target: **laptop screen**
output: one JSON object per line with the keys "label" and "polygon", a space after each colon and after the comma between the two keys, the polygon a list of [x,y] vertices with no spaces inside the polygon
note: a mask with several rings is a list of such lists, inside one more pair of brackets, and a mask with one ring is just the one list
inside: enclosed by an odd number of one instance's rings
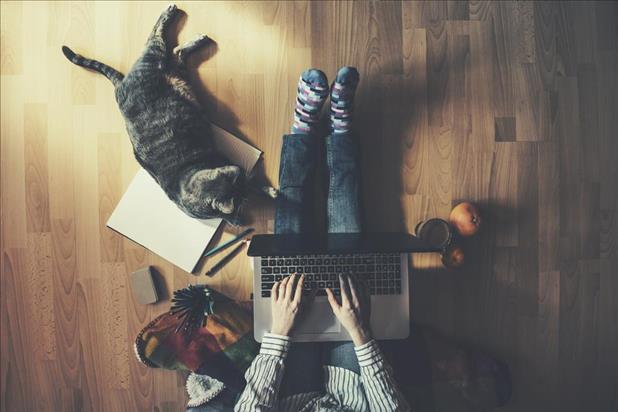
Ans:
{"label": "laptop screen", "polygon": [[335,254],[358,253],[396,253],[435,252],[440,251],[419,238],[406,233],[398,233],[380,232],[378,233],[352,233],[318,234],[292,234],[270,235],[257,235],[253,236],[248,252],[248,256],[272,256],[306,254]]}

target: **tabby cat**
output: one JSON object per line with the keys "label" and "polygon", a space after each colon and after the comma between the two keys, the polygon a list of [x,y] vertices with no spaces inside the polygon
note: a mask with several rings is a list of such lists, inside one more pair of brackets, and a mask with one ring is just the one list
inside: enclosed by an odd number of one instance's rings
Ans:
{"label": "tabby cat", "polygon": [[[188,215],[198,218],[209,218],[220,217],[232,223],[239,223],[238,209],[248,187],[247,178],[240,167],[230,164],[228,160],[215,151],[209,121],[187,82],[187,58],[194,51],[213,40],[203,35],[171,51],[164,40],[164,34],[180,11],[175,5],[170,5],[162,12],[149,37],[143,53],[126,76],[106,64],[78,55],[66,46],[62,47],[63,54],[74,64],[102,73],[115,85],[115,97],[126,123],[126,127],[132,143],[135,156],[140,165],[151,174],[172,201]],[[265,191],[274,198],[274,189]]]}

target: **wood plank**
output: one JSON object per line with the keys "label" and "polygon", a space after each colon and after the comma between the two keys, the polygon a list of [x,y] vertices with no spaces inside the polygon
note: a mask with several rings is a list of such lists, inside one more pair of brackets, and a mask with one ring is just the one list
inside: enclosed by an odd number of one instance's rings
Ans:
{"label": "wood plank", "polygon": [[2,120],[0,124],[1,132],[1,175],[2,211],[3,243],[5,248],[25,248],[27,241],[26,198],[25,175],[23,90],[20,84],[23,80],[19,77],[1,76],[2,100],[0,106]]}
{"label": "wood plank", "polygon": [[18,75],[22,73],[23,64],[22,47],[22,39],[23,33],[20,29],[23,13],[23,4],[20,2],[3,2],[0,7],[0,34],[0,38],[2,39],[0,72],[2,76],[13,75]]}
{"label": "wood plank", "polygon": [[122,237],[117,233],[106,227],[106,223],[114,209],[120,200],[122,193],[122,188],[121,177],[117,172],[121,165],[120,145],[119,140],[127,137],[112,133],[103,133],[98,135],[98,144],[97,149],[98,161],[99,223],[101,230],[100,246],[102,262],[120,262],[123,260],[122,247]]}
{"label": "wood plank", "polygon": [[50,218],[48,185],[47,148],[47,117],[48,113],[46,104],[29,103],[24,106],[25,183],[26,189],[26,202],[28,206],[26,210],[27,228],[29,232],[50,232]]}

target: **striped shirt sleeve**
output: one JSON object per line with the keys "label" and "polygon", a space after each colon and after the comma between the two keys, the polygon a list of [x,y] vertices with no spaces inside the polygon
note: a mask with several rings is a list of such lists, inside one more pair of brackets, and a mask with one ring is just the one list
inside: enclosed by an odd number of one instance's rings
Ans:
{"label": "striped shirt sleeve", "polygon": [[290,340],[288,336],[266,333],[263,338],[260,352],[253,361],[246,373],[245,376],[247,382],[246,386],[234,408],[235,411],[273,411],[277,409],[278,393],[284,369],[284,361],[287,355],[290,344]]}
{"label": "striped shirt sleeve", "polygon": [[410,411],[410,407],[399,389],[392,375],[392,369],[385,360],[381,351],[376,341],[373,340],[365,344],[354,348],[355,349],[361,373],[361,381],[363,385],[369,406],[372,412],[385,411]]}

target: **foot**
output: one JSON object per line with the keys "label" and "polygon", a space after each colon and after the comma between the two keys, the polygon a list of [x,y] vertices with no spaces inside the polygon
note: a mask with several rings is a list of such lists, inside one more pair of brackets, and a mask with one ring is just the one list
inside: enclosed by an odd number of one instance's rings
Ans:
{"label": "foot", "polygon": [[326,76],[322,71],[315,69],[309,69],[302,73],[298,83],[296,105],[291,132],[295,134],[311,134],[316,131],[319,119],[320,111],[328,95],[328,82]]}
{"label": "foot", "polygon": [[330,114],[331,130],[333,134],[339,134],[348,133],[352,127],[352,116],[354,95],[359,81],[359,74],[355,67],[342,67],[339,71],[331,89],[331,107]]}

